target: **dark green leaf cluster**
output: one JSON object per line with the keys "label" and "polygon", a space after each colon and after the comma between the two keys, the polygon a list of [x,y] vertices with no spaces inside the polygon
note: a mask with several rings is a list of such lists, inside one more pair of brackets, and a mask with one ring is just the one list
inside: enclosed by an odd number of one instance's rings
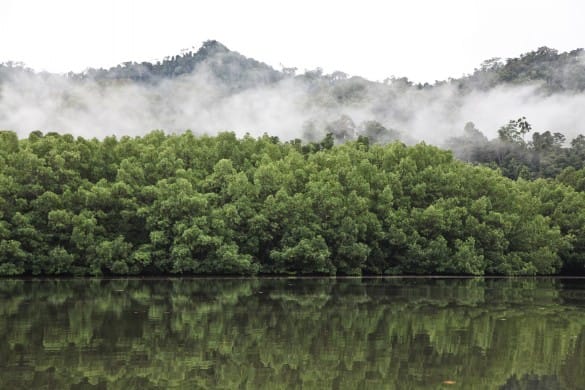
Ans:
{"label": "dark green leaf cluster", "polygon": [[320,143],[280,142],[275,136],[237,138],[233,133],[196,137],[190,132],[175,136],[156,131],[142,137],[108,137],[101,140],[35,132],[20,141],[13,132],[2,132],[0,147],[0,275],[41,274],[326,274],[555,274],[564,268],[583,272],[585,261],[585,222],[580,211],[585,207],[585,194],[552,182],[511,181],[493,170],[454,160],[451,153],[422,143],[410,148],[402,144],[370,145],[366,137],[336,147],[326,139]]}

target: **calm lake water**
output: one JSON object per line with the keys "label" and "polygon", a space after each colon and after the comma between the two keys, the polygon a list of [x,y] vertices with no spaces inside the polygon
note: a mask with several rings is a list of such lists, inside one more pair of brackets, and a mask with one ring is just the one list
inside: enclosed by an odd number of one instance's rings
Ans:
{"label": "calm lake water", "polygon": [[248,279],[0,280],[0,389],[198,389],[329,389],[585,389],[585,279],[319,279]]}

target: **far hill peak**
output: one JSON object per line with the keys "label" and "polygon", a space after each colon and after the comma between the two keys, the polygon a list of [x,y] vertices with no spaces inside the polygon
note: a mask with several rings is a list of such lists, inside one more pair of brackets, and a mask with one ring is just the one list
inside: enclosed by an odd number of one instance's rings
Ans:
{"label": "far hill peak", "polygon": [[256,84],[268,83],[276,81],[282,78],[282,74],[266,64],[244,56],[237,52],[231,50],[217,40],[206,40],[196,52],[188,51],[177,55],[166,57],[162,60],[155,63],[147,62],[125,62],[109,69],[91,69],[79,76],[83,78],[93,78],[99,80],[129,80],[143,82],[155,82],[164,78],[173,78],[192,73],[197,68],[205,64],[218,79],[227,83],[233,90],[248,87],[251,80]]}
{"label": "far hill peak", "polygon": [[224,45],[220,42],[216,40],[208,40],[204,42],[203,43],[201,47],[198,51],[197,54],[212,54],[229,52],[230,50]]}

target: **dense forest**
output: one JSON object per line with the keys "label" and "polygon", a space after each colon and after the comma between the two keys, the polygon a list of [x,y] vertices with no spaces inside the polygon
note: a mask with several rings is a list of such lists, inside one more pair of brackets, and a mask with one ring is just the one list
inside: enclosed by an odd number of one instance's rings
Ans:
{"label": "dense forest", "polygon": [[585,171],[574,167],[563,170],[557,179],[511,180],[492,168],[456,160],[451,152],[421,143],[410,147],[400,142],[374,144],[366,137],[336,145],[332,134],[317,142],[283,141],[271,136],[237,138],[234,133],[222,133],[216,136],[196,136],[189,131],[176,136],[156,130],[143,137],[107,137],[100,140],[50,133],[33,132],[21,140],[14,132],[0,132],[0,274],[5,275],[212,274],[280,274],[374,275],[404,274],[523,275],[585,272],[585,193],[581,191]]}

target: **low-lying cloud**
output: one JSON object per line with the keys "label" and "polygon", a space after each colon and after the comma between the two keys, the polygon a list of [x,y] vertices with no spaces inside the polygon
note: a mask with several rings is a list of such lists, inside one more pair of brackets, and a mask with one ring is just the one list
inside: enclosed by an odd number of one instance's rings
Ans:
{"label": "low-lying cloud", "polygon": [[393,81],[387,84],[374,83],[358,78],[329,78],[285,77],[279,81],[258,84],[254,87],[235,90],[210,71],[210,64],[203,63],[189,74],[152,83],[142,83],[125,80],[95,80],[90,78],[81,80],[64,76],[20,71],[8,72],[0,81],[0,129],[14,130],[22,137],[35,130],[69,133],[78,136],[102,138],[107,135],[142,135],[154,129],[179,132],[189,129],[198,134],[232,130],[240,135],[248,132],[253,135],[270,134],[285,140],[304,137],[308,121],[324,135],[326,124],[346,114],[356,125],[369,120],[376,120],[386,127],[399,130],[408,138],[440,144],[450,137],[460,134],[466,122],[471,121],[489,137],[495,137],[499,127],[520,116],[526,116],[536,131],[561,131],[570,139],[585,129],[585,117],[580,110],[585,104],[585,95],[577,93],[544,94],[538,85],[505,86],[462,93],[452,82],[420,89]]}

